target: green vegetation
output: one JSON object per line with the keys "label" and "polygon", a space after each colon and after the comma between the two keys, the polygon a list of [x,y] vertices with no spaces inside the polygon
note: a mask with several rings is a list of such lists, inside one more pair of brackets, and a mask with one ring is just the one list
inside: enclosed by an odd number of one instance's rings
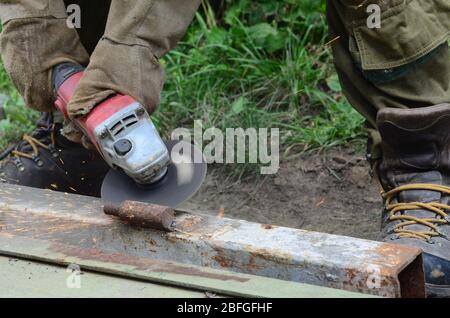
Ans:
{"label": "green vegetation", "polygon": [[[200,119],[206,128],[214,126],[222,129],[228,127],[281,127],[283,149],[291,150],[289,156],[306,149],[342,144],[361,136],[363,118],[353,110],[342,96],[337,78],[332,66],[330,48],[325,46],[327,35],[324,0],[287,0],[282,2],[267,0],[254,1],[246,0],[229,1],[224,13],[217,20],[211,7],[205,2],[183,41],[163,61],[168,75],[160,109],[153,118],[164,134],[176,127],[192,127],[193,120]],[[12,88],[4,71],[0,67],[0,90],[13,96],[8,105],[8,119],[1,122],[2,146],[30,127],[31,111],[25,111],[20,100]],[[20,107],[13,110],[13,104]]]}
{"label": "green vegetation", "polygon": [[3,108],[7,115],[6,119],[0,120],[0,149],[6,148],[11,141],[17,140],[25,133],[33,129],[34,123],[38,115],[37,113],[25,107],[23,100],[14,88],[0,61],[0,104],[3,104]]}

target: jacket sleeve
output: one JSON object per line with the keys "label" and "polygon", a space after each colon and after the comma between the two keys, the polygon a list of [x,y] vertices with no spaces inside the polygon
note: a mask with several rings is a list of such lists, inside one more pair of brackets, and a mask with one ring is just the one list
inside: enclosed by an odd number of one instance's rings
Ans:
{"label": "jacket sleeve", "polygon": [[164,80],[164,73],[158,59],[172,49],[183,36],[192,20],[200,4],[200,0],[112,0],[105,33],[93,53],[88,67],[68,107],[69,115],[78,116],[86,114],[96,105],[111,94],[118,93],[132,96],[152,113],[158,105]]}
{"label": "jacket sleeve", "polygon": [[50,81],[52,68],[56,65],[63,62],[74,62],[84,65],[88,64],[89,56],[80,42],[76,30],[68,27],[66,21],[66,9],[62,0],[9,0],[0,2],[0,19],[2,23],[2,32],[0,40],[0,50],[3,63],[13,82],[28,106],[40,111],[50,111],[53,106],[53,95]]}

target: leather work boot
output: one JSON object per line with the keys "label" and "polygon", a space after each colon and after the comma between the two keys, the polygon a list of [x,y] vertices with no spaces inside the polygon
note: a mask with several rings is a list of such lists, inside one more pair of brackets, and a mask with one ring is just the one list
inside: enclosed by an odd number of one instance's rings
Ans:
{"label": "leather work boot", "polygon": [[382,217],[382,240],[421,248],[424,253],[424,267],[427,292],[428,297],[450,297],[450,104],[443,104],[435,106],[422,108],[408,109],[387,108],[379,111],[377,118],[377,125],[382,138],[383,157],[375,168],[383,189],[382,193],[385,205]]}
{"label": "leather work boot", "polygon": [[102,181],[109,169],[107,165],[96,151],[84,149],[81,145],[71,142],[60,134],[62,124],[54,123],[52,113],[43,113],[37,124],[37,128],[29,135],[25,135],[18,145],[11,147],[0,156],[0,182],[53,190],[91,196],[100,196],[100,192]]}

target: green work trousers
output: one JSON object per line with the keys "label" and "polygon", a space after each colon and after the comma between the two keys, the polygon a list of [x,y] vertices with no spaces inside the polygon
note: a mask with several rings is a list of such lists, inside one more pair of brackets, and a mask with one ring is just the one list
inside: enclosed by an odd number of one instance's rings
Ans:
{"label": "green work trousers", "polygon": [[[0,17],[3,27],[0,42],[1,53],[5,67],[28,106],[40,111],[52,111],[54,96],[52,90],[51,73],[54,66],[63,62],[75,62],[87,67],[85,74],[68,106],[68,112],[71,117],[86,115],[96,105],[110,95],[117,93],[131,96],[146,107],[151,114],[157,107],[164,81],[164,72],[158,60],[181,39],[200,4],[200,0],[22,0],[0,0]],[[79,141],[81,134],[69,123],[65,128],[65,135],[74,141]]]}
{"label": "green work trousers", "polygon": [[380,155],[378,144],[380,140],[375,124],[378,110],[386,107],[403,108],[425,107],[450,102],[450,58],[448,44],[450,29],[450,0],[435,0],[431,1],[419,0],[327,0],[327,13],[335,66],[345,95],[353,107],[366,118],[373,145],[369,150],[375,157]]}

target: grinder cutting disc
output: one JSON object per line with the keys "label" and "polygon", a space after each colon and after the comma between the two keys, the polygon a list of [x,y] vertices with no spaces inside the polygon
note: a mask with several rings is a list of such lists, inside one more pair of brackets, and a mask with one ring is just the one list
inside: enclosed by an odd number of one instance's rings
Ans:
{"label": "grinder cutting disc", "polygon": [[[203,182],[206,175],[207,166],[202,153],[197,147],[185,141],[175,141],[173,140],[165,142],[173,162],[169,165],[166,175],[159,181],[148,186],[137,185],[132,179],[123,172],[119,170],[111,169],[106,176],[102,184],[101,195],[103,202],[118,203],[128,200],[136,201],[166,206],[175,208],[188,199],[198,190]],[[177,145],[176,150],[183,149],[183,152],[176,151],[172,151],[175,145]],[[173,152],[177,155],[176,161],[172,158]],[[195,162],[194,158],[201,162]]]}

